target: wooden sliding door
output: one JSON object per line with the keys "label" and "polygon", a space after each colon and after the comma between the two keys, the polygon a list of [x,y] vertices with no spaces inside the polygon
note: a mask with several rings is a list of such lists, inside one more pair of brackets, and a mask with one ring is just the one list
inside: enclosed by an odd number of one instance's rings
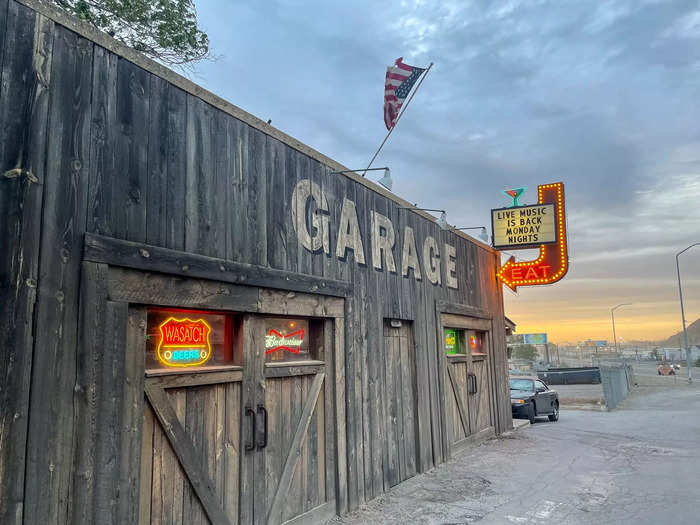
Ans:
{"label": "wooden sliding door", "polygon": [[[229,324],[227,315],[181,312],[168,312],[149,324],[149,333],[166,329],[175,322],[176,336],[204,333],[217,335],[222,344],[196,347],[192,342],[171,345],[164,351],[161,343],[148,343],[159,360],[146,378],[143,441],[141,459],[140,521],[144,524],[255,524],[318,523],[335,516],[338,478],[338,435],[335,359],[339,320],[254,314],[238,314]],[[189,360],[195,363],[191,372],[177,368],[174,374],[168,367],[171,362]],[[208,352],[212,353],[204,365],[198,364]],[[228,332],[223,335],[216,334],[216,326]]]}

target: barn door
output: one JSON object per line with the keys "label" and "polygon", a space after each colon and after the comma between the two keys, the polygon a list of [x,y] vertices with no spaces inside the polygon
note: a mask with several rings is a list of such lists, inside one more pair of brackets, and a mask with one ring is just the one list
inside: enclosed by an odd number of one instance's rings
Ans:
{"label": "barn door", "polygon": [[244,523],[251,512],[246,512],[247,499],[241,497],[241,460],[244,454],[241,445],[244,367],[240,366],[240,318],[211,312],[153,309],[148,312],[145,391],[147,402],[144,407],[139,512],[140,524],[235,524]]}
{"label": "barn door", "polygon": [[385,320],[384,331],[384,344],[386,356],[384,360],[386,390],[384,394],[385,399],[387,459],[388,463],[385,467],[385,478],[388,482],[387,489],[415,475],[416,469],[417,446],[415,380],[414,348],[411,322],[400,320]]}
{"label": "barn door", "polygon": [[491,387],[491,368],[489,346],[489,321],[447,314],[442,314],[444,345],[446,357],[445,418],[450,449],[454,452],[471,440],[480,438],[493,431],[493,405]]}
{"label": "barn door", "polygon": [[255,356],[255,373],[250,375],[252,382],[248,388],[254,393],[255,403],[249,407],[254,410],[257,428],[256,451],[244,458],[245,469],[251,469],[253,478],[254,520],[255,524],[318,523],[335,516],[336,472],[335,424],[333,404],[334,386],[329,378],[333,377],[333,322],[328,320],[282,317],[251,317],[246,334],[250,334],[247,344],[253,349],[250,354]]}
{"label": "barn door", "polygon": [[470,383],[469,406],[471,428],[473,433],[481,432],[493,427],[493,419],[490,380],[490,357],[488,332],[471,330],[468,333],[470,358],[469,362],[468,377]]}
{"label": "barn door", "polygon": [[469,358],[465,330],[450,328],[444,328],[444,334],[445,350],[447,357],[446,417],[448,430],[449,444],[453,450],[464,442],[472,434],[472,426],[470,416],[469,392],[472,387],[468,372],[468,364]]}
{"label": "barn door", "polygon": [[155,309],[149,311],[145,390],[147,401],[144,413],[141,472],[140,517],[141,524],[244,524],[321,523],[336,514],[337,459],[336,455],[335,384],[327,378],[334,377],[336,328],[332,320],[249,315],[234,316],[208,312]]}

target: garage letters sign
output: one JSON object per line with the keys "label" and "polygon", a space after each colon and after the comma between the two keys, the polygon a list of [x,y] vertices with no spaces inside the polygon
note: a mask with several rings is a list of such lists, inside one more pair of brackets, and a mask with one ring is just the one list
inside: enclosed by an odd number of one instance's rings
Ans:
{"label": "garage letters sign", "polygon": [[[369,235],[370,261],[366,260],[365,247],[368,239],[363,239],[360,229],[356,204],[344,196],[338,225],[331,225],[328,200],[318,184],[308,179],[302,179],[295,186],[290,204],[292,223],[302,246],[314,254],[319,252],[346,261],[350,251],[354,254],[354,261],[361,265],[371,265],[375,270],[399,273],[408,278],[410,273],[417,282],[425,277],[431,284],[443,286],[443,279],[448,288],[458,289],[456,273],[456,248],[446,242],[441,247],[434,237],[428,235],[423,239],[416,239],[414,230],[406,225],[402,231],[397,231],[390,219],[374,210],[370,210],[370,230]],[[395,259],[394,250],[399,234],[403,242],[399,261]],[[331,246],[331,227],[337,232],[335,246]]]}

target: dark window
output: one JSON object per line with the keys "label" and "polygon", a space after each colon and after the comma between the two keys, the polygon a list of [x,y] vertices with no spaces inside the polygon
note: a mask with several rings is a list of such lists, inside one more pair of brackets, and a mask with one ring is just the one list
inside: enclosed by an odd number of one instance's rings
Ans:
{"label": "dark window", "polygon": [[194,371],[234,365],[234,356],[233,347],[234,317],[230,315],[198,310],[190,310],[162,308],[150,308],[147,315],[146,370],[151,371]]}

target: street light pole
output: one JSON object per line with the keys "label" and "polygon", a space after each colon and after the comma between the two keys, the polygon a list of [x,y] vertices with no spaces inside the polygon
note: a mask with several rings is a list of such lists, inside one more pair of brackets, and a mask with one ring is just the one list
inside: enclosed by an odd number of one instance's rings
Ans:
{"label": "street light pole", "polygon": [[616,337],[615,324],[614,311],[621,306],[629,305],[632,303],[621,303],[611,308],[611,312],[612,324],[614,341],[615,345],[616,353],[619,358],[619,353],[618,342]]}
{"label": "street light pole", "polygon": [[688,371],[688,383],[692,382],[690,351],[686,327],[682,290],[679,265],[679,256],[686,251],[695,246],[700,245],[700,242],[690,245],[676,254],[677,277],[678,277],[679,294],[682,318],[682,322],[686,355],[686,363]]}

